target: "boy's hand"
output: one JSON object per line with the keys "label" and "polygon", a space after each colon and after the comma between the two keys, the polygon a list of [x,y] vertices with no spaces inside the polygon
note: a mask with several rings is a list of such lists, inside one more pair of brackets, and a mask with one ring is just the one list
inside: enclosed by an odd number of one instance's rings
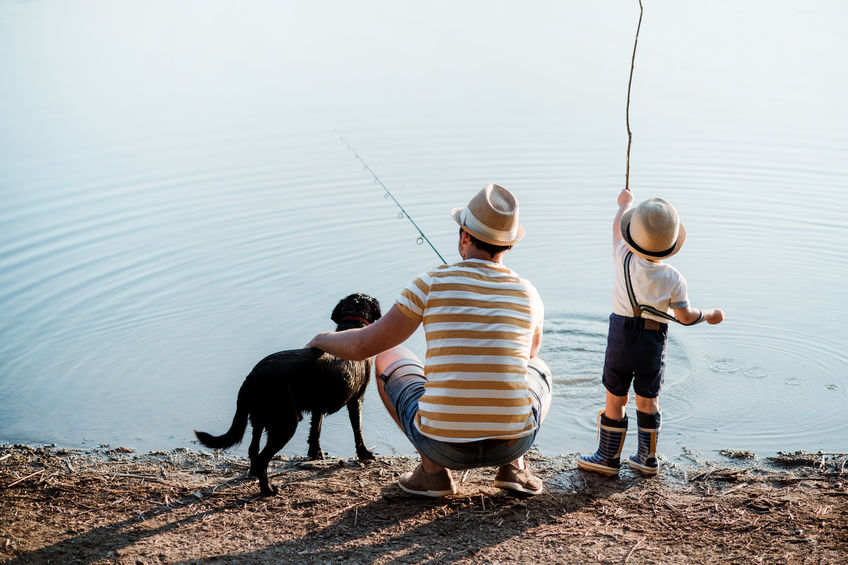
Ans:
{"label": "boy's hand", "polygon": [[622,239],[622,236],[620,228],[620,221],[624,213],[629,210],[634,199],[633,193],[629,189],[625,188],[620,193],[618,197],[618,202],[619,208],[617,213],[613,222],[613,246]]}
{"label": "boy's hand", "polygon": [[706,309],[702,310],[689,306],[682,308],[673,308],[674,314],[678,321],[686,325],[690,325],[696,323],[703,315],[703,320],[710,324],[718,324],[724,320],[724,312],[719,309]]}
{"label": "boy's hand", "polygon": [[724,312],[720,309],[714,309],[705,314],[705,320],[709,324],[716,324],[720,323],[724,320],[725,316]]}
{"label": "boy's hand", "polygon": [[630,189],[624,188],[620,193],[618,197],[618,201],[617,202],[619,206],[632,203],[634,200],[634,195]]}

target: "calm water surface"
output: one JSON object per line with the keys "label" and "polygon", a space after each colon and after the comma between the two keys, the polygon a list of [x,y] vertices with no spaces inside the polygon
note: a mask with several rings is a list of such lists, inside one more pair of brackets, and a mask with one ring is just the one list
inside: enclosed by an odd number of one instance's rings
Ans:
{"label": "calm water surface", "polygon": [[[611,223],[624,179],[626,90],[638,2],[580,3],[432,2],[421,8],[397,2],[321,3],[0,2],[0,9],[0,441],[92,446],[105,443],[145,450],[192,446],[192,428],[223,432],[231,420],[238,385],[254,363],[270,352],[304,345],[315,332],[333,328],[328,316],[339,298],[353,291],[369,292],[388,307],[407,281],[439,262],[338,137],[343,132],[449,260],[456,260],[456,228],[447,213],[491,181],[516,191],[528,236],[507,256],[509,265],[536,284],[547,306],[543,355],[555,373],[555,404],[536,444],[546,455],[593,450],[595,419],[605,393],[600,381],[612,282]],[[661,450],[671,458],[693,452],[709,458],[721,447],[767,455],[779,450],[848,451],[847,241],[848,115],[845,104],[848,7],[843,2],[647,2],[633,84],[631,185],[638,199],[661,195],[676,205],[690,235],[683,251],[671,261],[686,276],[694,305],[726,310],[724,325],[671,328]],[[382,454],[413,452],[382,409],[372,385],[366,398],[365,437]],[[324,449],[336,456],[355,455],[347,418],[339,414],[325,421]],[[283,453],[306,454],[305,424]],[[423,334],[413,344],[423,353]]]}

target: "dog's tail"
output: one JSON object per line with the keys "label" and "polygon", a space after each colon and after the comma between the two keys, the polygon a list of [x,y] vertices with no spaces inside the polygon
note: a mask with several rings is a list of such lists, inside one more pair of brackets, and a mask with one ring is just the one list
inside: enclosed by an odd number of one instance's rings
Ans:
{"label": "dog's tail", "polygon": [[194,430],[195,435],[200,443],[209,448],[224,449],[231,447],[236,444],[240,443],[245,432],[248,423],[249,411],[245,398],[245,383],[241,388],[238,395],[236,412],[229,430],[222,435],[218,436],[214,436],[205,432]]}

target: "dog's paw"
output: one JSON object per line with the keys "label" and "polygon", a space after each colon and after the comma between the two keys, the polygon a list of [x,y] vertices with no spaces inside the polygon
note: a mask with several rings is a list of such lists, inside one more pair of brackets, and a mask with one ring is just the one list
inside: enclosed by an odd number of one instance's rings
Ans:
{"label": "dog's paw", "polygon": [[325,455],[323,451],[322,450],[319,450],[315,451],[310,451],[307,455],[308,459],[311,460],[323,460],[325,459]]}
{"label": "dog's paw", "polygon": [[357,449],[357,455],[359,460],[372,460],[376,459],[376,458],[373,452],[365,448]]}
{"label": "dog's paw", "polygon": [[260,487],[261,492],[261,496],[265,497],[274,496],[276,495],[278,491],[276,487],[270,486],[266,487],[262,486],[264,487]]}

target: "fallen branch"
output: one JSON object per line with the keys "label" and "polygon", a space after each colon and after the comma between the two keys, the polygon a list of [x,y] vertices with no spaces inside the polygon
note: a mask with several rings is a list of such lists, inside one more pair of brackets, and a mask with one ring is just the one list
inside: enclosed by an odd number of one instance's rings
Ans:
{"label": "fallen branch", "polygon": [[749,483],[743,483],[729,489],[724,490],[719,493],[720,497],[731,493],[746,487]]}
{"label": "fallen branch", "polygon": [[147,480],[169,485],[172,485],[169,482],[159,478],[145,475],[132,474],[126,473],[118,473],[116,474],[112,474],[113,477],[130,478],[142,480]]}
{"label": "fallen branch", "polygon": [[358,521],[358,508],[367,504],[372,501],[370,499],[366,500],[362,500],[331,513],[320,517],[323,519],[331,519],[352,509],[356,509],[355,521]]}
{"label": "fallen branch", "polygon": [[36,475],[43,474],[45,470],[41,470],[33,473],[15,481],[3,488],[10,488],[22,482],[35,476]]}
{"label": "fallen branch", "polygon": [[821,481],[828,482],[832,479],[829,477],[777,477],[771,480],[775,482],[788,483],[794,483],[808,481]]}
{"label": "fallen branch", "polygon": [[627,562],[630,558],[636,549],[643,543],[646,538],[644,537],[643,537],[633,546],[625,558],[624,557],[623,563],[627,563]]}

